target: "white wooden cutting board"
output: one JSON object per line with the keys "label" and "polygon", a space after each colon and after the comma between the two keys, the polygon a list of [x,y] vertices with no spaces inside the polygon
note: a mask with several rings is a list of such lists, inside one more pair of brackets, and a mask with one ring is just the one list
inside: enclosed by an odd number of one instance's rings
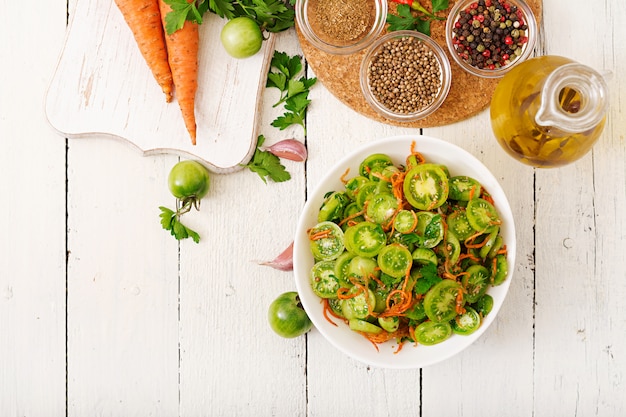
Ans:
{"label": "white wooden cutting board", "polygon": [[257,113],[274,47],[274,36],[265,41],[262,50],[253,57],[241,60],[232,58],[226,53],[219,40],[220,30],[227,21],[212,13],[207,13],[200,28],[199,72],[198,89],[196,97],[197,145],[193,146],[185,128],[177,101],[167,103],[138,49],[130,30],[112,0],[82,0],[77,3],[76,10],[69,27],[66,42],[46,97],[45,110],[50,123],[63,137],[78,138],[107,135],[125,140],[134,145],[145,154],[174,153],[188,158],[199,159],[212,171],[224,173],[236,170],[252,156],[257,142]]}

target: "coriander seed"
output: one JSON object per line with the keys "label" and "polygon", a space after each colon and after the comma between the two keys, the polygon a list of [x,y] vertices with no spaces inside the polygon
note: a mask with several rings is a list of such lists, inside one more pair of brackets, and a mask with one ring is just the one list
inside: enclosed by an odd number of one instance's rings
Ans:
{"label": "coriander seed", "polygon": [[419,39],[411,36],[394,37],[382,44],[379,50],[372,55],[367,71],[367,81],[374,99],[384,107],[394,114],[407,115],[420,112],[431,106],[437,98],[442,88],[442,70],[438,58],[431,48]]}

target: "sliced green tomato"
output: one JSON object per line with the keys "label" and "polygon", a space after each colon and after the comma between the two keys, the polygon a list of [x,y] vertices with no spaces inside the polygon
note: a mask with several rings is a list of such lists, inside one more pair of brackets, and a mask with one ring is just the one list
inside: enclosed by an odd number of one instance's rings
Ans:
{"label": "sliced green tomato", "polygon": [[368,288],[366,292],[357,293],[363,290],[356,286],[355,286],[350,288],[347,294],[351,295],[356,293],[359,294],[351,298],[344,299],[342,302],[342,312],[345,318],[349,319],[363,319],[370,315],[373,312],[376,305],[376,298],[374,292]]}
{"label": "sliced green tomato", "polygon": [[343,219],[349,219],[349,221],[344,221],[341,226],[344,231],[352,224],[360,222],[365,221],[365,217],[361,214],[362,210],[357,204],[353,201],[345,207],[343,215]]}
{"label": "sliced green tomato", "polygon": [[352,258],[347,266],[345,270],[345,277],[349,282],[351,278],[356,278],[361,282],[365,282],[368,277],[374,277],[378,278],[381,272],[378,268],[378,264],[374,258],[364,257],[356,255]]}
{"label": "sliced green tomato", "polygon": [[495,258],[498,254],[498,252],[502,249],[503,245],[503,240],[502,235],[499,234],[496,238],[496,240],[492,247],[487,256],[487,258],[491,259]]}
{"label": "sliced green tomato", "polygon": [[421,164],[412,168],[406,173],[403,185],[404,195],[408,202],[414,207],[420,210],[432,210],[439,207],[445,203],[448,197],[449,188],[447,175],[440,167],[434,164]]}
{"label": "sliced green tomato", "polygon": [[365,221],[347,228],[344,234],[344,243],[347,250],[357,255],[365,257],[375,257],[386,244],[386,235],[380,224]]}
{"label": "sliced green tomato", "polygon": [[398,209],[398,201],[392,194],[384,192],[373,196],[369,199],[366,210],[366,218],[371,221],[381,224],[386,224],[390,222]]}
{"label": "sliced green tomato", "polygon": [[418,244],[420,247],[431,248],[435,247],[442,241],[445,231],[441,215],[425,211],[421,211],[417,213],[418,222],[415,231],[422,239]]}
{"label": "sliced green tomato", "polygon": [[374,181],[378,181],[380,179],[375,175],[381,174],[384,169],[389,166],[393,165],[393,161],[388,155],[381,153],[376,153],[368,156],[362,161],[359,167],[359,174],[362,176],[367,177]]}
{"label": "sliced green tomato", "polygon": [[366,333],[377,334],[381,333],[384,330],[380,327],[367,321],[359,319],[351,319],[347,322],[349,323],[349,328],[354,331]]}
{"label": "sliced green tomato", "polygon": [[494,303],[494,300],[492,296],[488,294],[485,294],[477,300],[472,306],[476,311],[484,317],[488,315],[492,311]]}
{"label": "sliced green tomato", "polygon": [[437,344],[442,342],[449,338],[452,334],[452,326],[447,322],[443,322],[425,321],[417,326],[414,333],[417,343],[428,346]]}
{"label": "sliced green tomato", "polygon": [[378,184],[373,181],[368,181],[367,183],[363,184],[357,192],[354,200],[361,211],[364,207],[366,202],[373,196],[377,194],[377,190]]}
{"label": "sliced green tomato", "polygon": [[428,318],[434,322],[446,322],[452,320],[456,315],[457,297],[462,288],[460,283],[454,280],[449,279],[445,279],[432,287],[426,294],[424,298],[424,307]]}
{"label": "sliced green tomato", "polygon": [[354,201],[351,201],[345,208],[343,214],[343,219],[350,217],[354,220],[357,219],[353,217],[362,211]]}
{"label": "sliced green tomato", "polygon": [[464,201],[469,201],[470,199],[479,197],[481,193],[481,187],[480,183],[476,180],[470,177],[466,176],[455,176],[450,179],[449,198],[453,200]]}
{"label": "sliced green tomato", "polygon": [[311,287],[314,293],[321,298],[337,298],[337,292],[340,287],[339,281],[336,278],[334,269],[335,263],[334,261],[320,261],[313,266],[310,272],[309,279]]}
{"label": "sliced green tomato", "polygon": [[432,249],[426,248],[416,248],[412,253],[412,257],[414,262],[421,265],[432,264],[437,265],[438,261],[436,253]]}
{"label": "sliced green tomato", "polygon": [[448,233],[446,236],[445,247],[445,252],[448,259],[448,263],[450,266],[455,265],[458,261],[460,256],[461,250],[461,244],[458,238],[452,233]]}
{"label": "sliced green tomato", "polygon": [[417,225],[417,216],[414,210],[399,210],[394,219],[393,225],[395,230],[401,233],[406,234],[413,232]]}
{"label": "sliced green tomato", "polygon": [[400,278],[406,276],[409,272],[411,268],[413,260],[411,252],[404,246],[398,243],[394,243],[386,246],[381,249],[377,257],[377,262],[381,271],[395,278]]}
{"label": "sliced green tomato", "polygon": [[391,194],[393,193],[391,183],[385,180],[382,180],[377,182],[377,186],[375,190],[376,194],[386,193]]}
{"label": "sliced green tomato", "polygon": [[508,263],[507,259],[505,255],[500,254],[496,256],[494,261],[495,263],[495,273],[493,273],[492,282],[493,285],[501,285],[506,279],[508,272]]}
{"label": "sliced green tomato", "polygon": [[343,300],[342,300],[335,298],[330,298],[332,299],[328,299],[328,304],[333,313],[341,317],[345,317],[343,315],[341,304],[342,305]]}
{"label": "sliced green tomato", "polygon": [[474,198],[468,202],[466,212],[468,220],[473,229],[480,232],[484,231],[490,227],[500,223],[500,218],[494,206],[489,202],[481,198]]}
{"label": "sliced green tomato", "polygon": [[342,192],[331,192],[326,196],[318,213],[318,222],[333,221],[337,221],[341,219],[345,208],[348,205],[349,201],[348,197]]}
{"label": "sliced green tomato", "polygon": [[[340,256],[344,250],[344,231],[335,223],[328,221],[319,223],[308,232],[309,236],[311,251],[316,260],[333,260]],[[327,235],[324,234],[325,231],[329,231]],[[322,235],[317,234],[322,233]]]}
{"label": "sliced green tomato", "polygon": [[469,221],[465,210],[456,210],[447,216],[446,223],[447,221],[448,231],[452,233],[461,241],[463,241],[475,234],[476,232],[472,226]]}
{"label": "sliced green tomato", "polygon": [[346,182],[345,187],[345,192],[348,197],[352,200],[354,200],[356,196],[362,185],[363,185],[369,182],[369,180],[367,177],[359,175],[351,178]]}
{"label": "sliced green tomato", "polygon": [[477,311],[471,307],[467,306],[464,313],[460,314],[451,321],[452,329],[455,334],[464,335],[468,335],[474,333],[480,327],[481,323],[481,317]]}
{"label": "sliced green tomato", "polygon": [[472,265],[466,269],[461,281],[464,289],[464,298],[469,304],[476,302],[487,290],[489,286],[490,274],[487,268],[481,265]]}
{"label": "sliced green tomato", "polygon": [[396,316],[392,316],[390,317],[379,317],[378,320],[379,326],[383,328],[386,332],[392,333],[398,330],[400,322],[399,318]]}
{"label": "sliced green tomato", "polygon": [[346,271],[348,266],[350,262],[356,255],[353,254],[345,250],[335,261],[334,271],[335,275],[339,282],[343,286],[347,286],[351,285],[348,279],[347,273]]}
{"label": "sliced green tomato", "polygon": [[387,306],[386,301],[390,291],[389,289],[384,289],[378,286],[373,290],[375,295],[376,301],[374,309],[374,312],[379,313],[384,312]]}
{"label": "sliced green tomato", "polygon": [[383,177],[389,180],[390,180],[393,175],[400,172],[400,168],[394,165],[388,165],[383,169],[381,173]]}
{"label": "sliced green tomato", "polygon": [[492,249],[496,243],[500,230],[498,226],[493,226],[490,230],[488,235],[483,246],[480,248],[479,253],[480,257],[484,260],[487,258]]}

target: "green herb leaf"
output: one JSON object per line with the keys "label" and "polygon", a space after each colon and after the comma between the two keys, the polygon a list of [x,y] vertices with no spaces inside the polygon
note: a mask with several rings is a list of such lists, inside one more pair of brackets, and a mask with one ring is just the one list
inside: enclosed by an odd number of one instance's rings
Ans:
{"label": "green herb leaf", "polygon": [[208,8],[219,16],[230,20],[237,16],[235,13],[235,9],[232,2],[228,0],[209,0],[208,6],[210,7]]}
{"label": "green herb leaf", "polygon": [[199,0],[189,3],[185,0],[164,0],[164,2],[170,6],[172,10],[165,16],[165,29],[168,35],[182,28],[186,20],[188,20],[200,24],[202,23],[202,17],[208,8],[205,0]]}
{"label": "green herb leaf", "polygon": [[417,294],[424,294],[434,285],[441,281],[442,279],[437,273],[437,265],[430,263],[419,268],[419,273],[421,277],[417,279],[414,289]]}
{"label": "green herb leaf", "polygon": [[244,166],[248,168],[253,172],[257,173],[266,184],[268,176],[273,182],[283,182],[291,179],[291,175],[281,163],[280,158],[268,151],[264,151],[260,149],[265,140],[264,136],[260,135],[257,142],[257,146],[254,154],[250,162]]}
{"label": "green herb leaf", "polygon": [[274,105],[274,107],[284,104],[286,112],[272,121],[271,125],[283,130],[292,125],[297,124],[301,125],[306,130],[304,122],[306,114],[306,110],[310,102],[308,95],[310,88],[316,83],[317,79],[304,77],[296,78],[301,72],[303,68],[301,57],[297,55],[290,57],[284,52],[275,51],[271,63],[266,83],[266,87],[271,88],[278,88],[280,91],[280,98]]}
{"label": "green herb leaf", "polygon": [[449,4],[448,0],[431,0],[432,8],[432,12],[428,11],[420,4],[418,0],[413,0],[410,6],[407,4],[399,4],[397,7],[397,15],[390,13],[387,15],[388,31],[407,30],[416,30],[430,37],[430,25],[433,20],[445,20],[445,17],[436,16],[435,13],[447,10]]}
{"label": "green herb leaf", "polygon": [[437,13],[438,12],[447,10],[449,6],[449,1],[447,0],[431,0],[431,2],[433,9],[433,13]]}
{"label": "green herb leaf", "polygon": [[175,237],[178,240],[182,240],[191,237],[194,242],[198,243],[200,239],[199,234],[183,225],[180,221],[180,214],[176,211],[174,211],[166,207],[162,206],[158,208],[161,210],[160,216],[163,229],[170,231],[171,235]]}

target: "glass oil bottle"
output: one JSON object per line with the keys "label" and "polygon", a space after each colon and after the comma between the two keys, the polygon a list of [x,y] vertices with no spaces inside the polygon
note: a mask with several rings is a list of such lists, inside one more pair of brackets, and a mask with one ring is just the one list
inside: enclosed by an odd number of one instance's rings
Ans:
{"label": "glass oil bottle", "polygon": [[574,162],[586,154],[598,139],[605,125],[608,102],[608,87],[603,76],[593,69],[567,58],[558,56],[542,56],[525,61],[514,68],[502,78],[497,86],[491,101],[490,110],[492,129],[501,146],[514,158],[528,165],[545,168],[562,166]]}

